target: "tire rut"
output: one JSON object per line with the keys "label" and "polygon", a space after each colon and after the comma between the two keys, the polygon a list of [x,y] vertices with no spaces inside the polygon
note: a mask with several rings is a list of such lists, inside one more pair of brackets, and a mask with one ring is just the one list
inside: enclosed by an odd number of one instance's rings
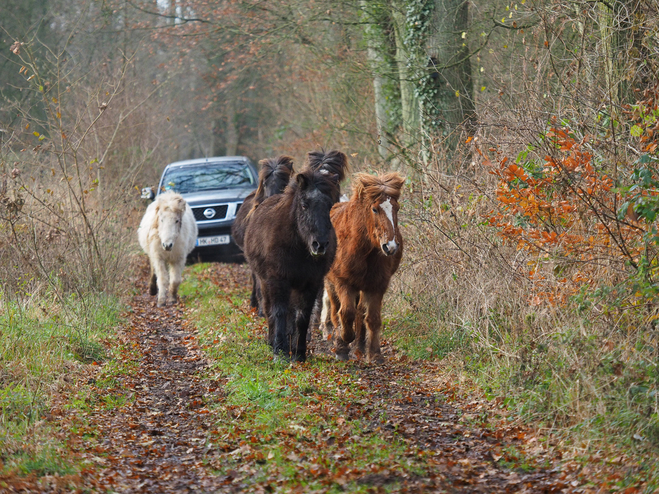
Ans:
{"label": "tire rut", "polygon": [[139,352],[138,369],[121,378],[121,386],[131,402],[118,412],[114,410],[95,414],[93,421],[102,440],[95,452],[104,456],[103,467],[96,481],[116,492],[215,492],[223,488],[222,480],[208,471],[204,463],[207,435],[216,420],[209,403],[221,398],[223,382],[206,378],[208,363],[199,349],[195,338],[185,327],[182,317],[183,309],[179,307],[156,309],[150,296],[143,295],[133,298],[131,321],[122,336],[124,343]]}

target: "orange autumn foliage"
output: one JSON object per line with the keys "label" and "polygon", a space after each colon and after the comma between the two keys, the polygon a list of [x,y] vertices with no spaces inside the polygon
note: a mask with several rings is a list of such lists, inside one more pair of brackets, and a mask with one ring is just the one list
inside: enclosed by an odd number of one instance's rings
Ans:
{"label": "orange autumn foliage", "polygon": [[487,220],[505,241],[528,255],[524,275],[533,282],[529,301],[536,305],[547,303],[552,305],[563,304],[585,285],[594,286],[604,278],[611,280],[624,274],[626,263],[634,265],[641,253],[644,227],[632,218],[618,219],[616,212],[621,202],[620,194],[615,190],[612,178],[594,163],[593,154],[588,148],[588,137],[577,140],[568,128],[551,128],[545,136],[552,154],[546,155],[541,166],[534,162],[510,163],[506,157],[495,165],[479,150],[490,173],[499,178],[496,196],[498,207],[488,213]]}

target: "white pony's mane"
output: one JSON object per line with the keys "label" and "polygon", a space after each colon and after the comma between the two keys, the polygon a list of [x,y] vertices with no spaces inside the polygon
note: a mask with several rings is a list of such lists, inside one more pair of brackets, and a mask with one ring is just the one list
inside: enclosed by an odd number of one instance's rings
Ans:
{"label": "white pony's mane", "polygon": [[168,210],[174,212],[180,218],[182,217],[186,209],[186,203],[182,196],[172,191],[169,191],[157,196],[156,201],[155,215],[153,221],[152,229],[157,232],[159,223],[159,213],[161,210],[166,211]]}

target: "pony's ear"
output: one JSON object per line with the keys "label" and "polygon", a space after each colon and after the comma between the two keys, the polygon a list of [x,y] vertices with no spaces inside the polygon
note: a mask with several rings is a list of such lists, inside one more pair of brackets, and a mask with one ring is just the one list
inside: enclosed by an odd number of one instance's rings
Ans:
{"label": "pony's ear", "polygon": [[308,187],[309,183],[309,179],[303,174],[299,174],[296,176],[296,180],[300,189],[304,190]]}

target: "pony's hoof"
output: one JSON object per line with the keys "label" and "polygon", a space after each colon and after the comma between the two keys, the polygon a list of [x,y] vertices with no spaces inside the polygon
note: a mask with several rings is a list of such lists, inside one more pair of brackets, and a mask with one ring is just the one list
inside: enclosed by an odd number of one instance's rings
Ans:
{"label": "pony's hoof", "polygon": [[288,364],[292,360],[288,357],[290,356],[285,355],[281,352],[278,352],[274,354],[273,358],[273,362],[278,363]]}
{"label": "pony's hoof", "polygon": [[380,365],[385,363],[385,361],[384,357],[380,354],[376,354],[374,355],[367,355],[367,361],[370,363]]}
{"label": "pony's hoof", "polygon": [[176,298],[168,298],[166,303],[168,304],[166,305],[176,305],[178,301]]}

